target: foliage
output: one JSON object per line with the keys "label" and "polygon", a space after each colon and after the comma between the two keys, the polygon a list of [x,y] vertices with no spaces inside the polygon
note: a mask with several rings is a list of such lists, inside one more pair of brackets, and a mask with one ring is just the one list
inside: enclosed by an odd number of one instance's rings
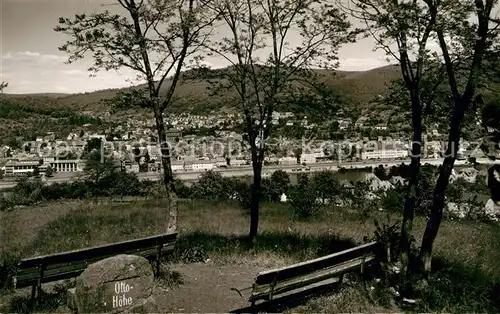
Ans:
{"label": "foliage", "polygon": [[313,188],[312,184],[310,184],[307,176],[305,174],[299,178],[299,184],[290,188],[289,193],[288,200],[291,206],[295,218],[301,220],[307,220],[318,216],[323,208],[323,204],[317,201],[316,193]]}
{"label": "foliage", "polygon": [[405,200],[404,195],[404,188],[400,187],[400,188],[390,190],[385,192],[385,196],[384,194],[381,199],[381,204],[383,209],[395,212],[399,212],[403,209]]}
{"label": "foliage", "polygon": [[[68,54],[68,63],[73,63],[90,54],[93,60],[89,71],[94,74],[101,70],[115,70],[127,68],[136,74],[138,80],[147,83],[144,88],[119,93],[110,101],[122,106],[132,107],[137,106],[148,107],[154,115],[162,154],[163,180],[168,195],[174,201],[176,197],[173,185],[173,175],[170,160],[170,153],[163,114],[174,98],[174,92],[178,84],[181,72],[188,62],[199,62],[202,58],[197,51],[206,43],[211,32],[212,24],[217,17],[208,14],[203,1],[173,1],[165,0],[151,1],[117,0],[115,4],[120,5],[122,14],[114,14],[107,10],[90,14],[76,14],[74,19],[59,17],[59,23],[54,30],[70,38],[58,49]],[[165,94],[159,92],[167,76],[173,76]]]}
{"label": "foliage", "polygon": [[87,178],[92,182],[97,185],[99,185],[114,175],[114,173],[118,170],[117,166],[111,158],[103,156],[103,154],[96,150],[94,150],[88,154],[85,163],[84,172]]}
{"label": "foliage", "polygon": [[311,179],[311,188],[314,192],[313,194],[323,202],[328,201],[334,201],[340,198],[341,193],[341,189],[340,182],[336,175],[333,171],[321,171],[314,174]]}
{"label": "foliage", "polygon": [[374,167],[374,172],[373,172],[375,176],[376,176],[381,180],[386,180],[390,179],[390,174],[388,175],[385,170],[383,165],[380,165],[375,168]]}
{"label": "foliage", "polygon": [[98,125],[102,124],[101,119],[92,117],[78,113],[72,108],[65,108],[53,107],[42,105],[44,98],[37,99],[32,97],[26,97],[22,98],[11,99],[3,98],[1,99],[0,114],[0,118],[7,119],[15,119],[26,118],[34,115],[38,115],[50,118],[60,119],[60,121],[72,126],[80,126],[86,124],[91,124]]}
{"label": "foliage", "polygon": [[228,188],[227,180],[225,180],[219,172],[208,171],[200,176],[199,180],[193,185],[192,190],[192,197],[198,199],[215,200],[219,201],[224,200],[228,200],[232,196]]}
{"label": "foliage", "polygon": [[286,194],[288,191],[290,183],[290,179],[288,175],[285,171],[281,170],[275,170],[271,175],[269,179],[262,179],[262,194],[263,198],[267,201],[274,202],[279,202],[282,194]]}
{"label": "foliage", "polygon": [[186,186],[183,182],[179,180],[175,180],[174,182],[174,186],[177,196],[181,198],[190,198],[192,193],[192,189],[188,186]]}
{"label": "foliage", "polygon": [[433,196],[434,190],[434,186],[436,182],[436,171],[435,166],[425,165],[421,167],[419,178],[419,182],[417,190],[416,211],[418,213],[426,216],[429,214],[432,203]]}
{"label": "foliage", "polygon": [[0,84],[0,93],[3,93],[3,91],[7,86],[8,88],[8,82],[6,82],[2,81]]}
{"label": "foliage", "polygon": [[[216,79],[205,77],[212,85],[214,95],[224,90],[236,91],[234,99],[243,113],[246,126],[246,139],[250,146],[254,172],[253,198],[259,198],[252,201],[250,228],[250,238],[257,236],[262,165],[265,153],[265,147],[256,143],[264,143],[268,138],[272,128],[271,120],[274,110],[295,91],[304,90],[309,86],[313,86],[317,80],[311,68],[336,66],[337,52],[343,43],[353,41],[353,34],[349,31],[351,26],[345,15],[326,1],[270,1],[257,0],[249,1],[237,0],[232,2],[216,1],[208,6],[230,31],[230,35],[206,47],[212,56],[221,57],[230,63],[230,67],[224,71],[218,72],[221,76]],[[265,52],[268,48],[272,51],[265,60],[257,56]],[[298,38],[293,39],[296,45],[291,45],[291,32],[298,34]],[[208,69],[200,69],[197,74],[208,73]]]}
{"label": "foliage", "polygon": [[[381,224],[376,218],[374,221],[375,229],[374,234],[371,238],[365,237],[364,240],[366,242],[372,242],[374,241],[380,244],[379,250],[377,253],[379,260],[384,262],[391,261],[397,259],[400,249],[400,227],[399,229],[400,222],[390,223],[385,222]],[[385,251],[389,248],[389,252]]]}

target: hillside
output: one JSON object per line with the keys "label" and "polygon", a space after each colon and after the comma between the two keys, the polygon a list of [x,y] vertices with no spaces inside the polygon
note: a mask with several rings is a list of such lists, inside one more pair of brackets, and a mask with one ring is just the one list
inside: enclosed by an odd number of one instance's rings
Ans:
{"label": "hillside", "polygon": [[[104,128],[107,123],[91,117],[102,117],[104,112],[113,112],[106,120],[117,121],[122,121],[128,118],[134,118],[151,116],[151,111],[140,108],[131,108],[127,110],[114,110],[113,106],[102,101],[114,97],[118,92],[130,90],[130,88],[110,89],[70,95],[51,93],[18,95],[20,94],[4,94],[7,100],[13,100],[1,103],[0,110],[0,144],[8,144],[12,146],[19,146],[24,140],[34,140],[36,136],[51,130],[60,136],[65,136],[71,131],[81,130],[83,126],[89,123],[98,128]],[[307,114],[313,120],[324,120],[328,113],[340,108],[346,113],[355,112],[376,120],[382,120],[391,115],[390,111],[395,109],[382,104],[375,106],[370,102],[378,96],[385,94],[390,82],[399,77],[399,66],[387,66],[367,71],[357,72],[338,71],[333,74],[318,70],[317,74],[334,95],[334,101],[312,106],[307,99],[294,100],[287,104],[283,104],[276,110]],[[215,111],[233,112],[237,110],[227,94],[219,95],[210,95],[210,83],[199,79],[182,80],[175,91],[176,100],[166,111],[170,113],[177,113],[186,112],[203,115]],[[170,85],[171,81],[167,81],[161,89],[164,93]]]}
{"label": "hillside", "polygon": [[[338,71],[333,75],[326,75],[324,71],[318,70],[318,74],[324,78],[324,83],[333,90],[335,94],[340,96],[346,106],[356,105],[362,108],[378,95],[384,94],[388,83],[400,76],[399,67],[391,65],[366,71],[354,72]],[[175,112],[181,111],[185,112],[204,113],[224,107],[230,107],[224,96],[210,96],[208,91],[209,83],[205,81],[197,80],[182,81],[176,90],[176,95],[179,101],[170,108],[170,111]],[[36,95],[7,95],[7,97],[13,97],[18,98],[23,96],[28,97],[37,98],[37,105],[43,102],[46,106],[64,108],[69,107],[77,111],[99,113],[111,110],[110,106],[102,103],[102,100],[111,98],[116,95],[118,91],[125,91],[130,88],[122,89],[109,89],[86,93],[67,95],[50,94]],[[171,81],[166,81],[161,90],[165,92],[170,85]]]}

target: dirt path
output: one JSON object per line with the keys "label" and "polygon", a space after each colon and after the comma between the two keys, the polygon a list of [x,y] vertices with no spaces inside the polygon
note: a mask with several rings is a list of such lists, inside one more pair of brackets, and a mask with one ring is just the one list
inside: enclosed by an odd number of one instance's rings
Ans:
{"label": "dirt path", "polygon": [[256,274],[265,269],[246,264],[240,265],[214,265],[210,263],[195,263],[193,264],[173,265],[171,269],[180,273],[183,283],[170,289],[158,288],[155,297],[158,306],[158,310],[162,312],[188,313],[203,312],[227,312],[238,308],[242,308],[248,306],[247,295],[243,294],[244,299],[236,292],[230,289],[234,287],[240,288],[245,287],[250,287]]}

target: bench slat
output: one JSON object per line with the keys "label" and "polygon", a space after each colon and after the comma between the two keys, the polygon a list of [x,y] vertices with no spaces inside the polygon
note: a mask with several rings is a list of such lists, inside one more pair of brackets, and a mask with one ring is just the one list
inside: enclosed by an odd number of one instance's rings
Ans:
{"label": "bench slat", "polygon": [[167,243],[174,242],[177,236],[177,232],[172,234],[160,235],[143,238],[134,240],[130,240],[117,243],[104,245],[90,248],[70,251],[49,255],[40,256],[32,258],[24,259],[19,263],[18,268],[22,268],[37,267],[42,264],[48,264],[68,263],[77,260],[83,260],[96,257],[120,254],[120,253],[136,249],[140,249],[146,247],[153,247],[159,243]]}
{"label": "bench slat", "polygon": [[[54,269],[58,269],[64,267],[68,265],[85,264],[91,264],[102,259],[113,256],[115,255],[103,255],[103,256],[86,259],[81,261],[76,260],[72,262],[66,263],[50,264],[45,267],[47,273]],[[156,256],[158,251],[156,247],[151,248],[146,248],[134,250],[130,250],[122,253],[125,254],[130,254],[148,257]],[[31,267],[29,268],[22,268],[18,269],[17,274],[18,278],[23,276],[32,275],[38,276],[38,267]],[[162,246],[162,254],[166,254],[172,252],[174,249],[174,244],[170,243]],[[86,267],[85,265],[81,267]]]}
{"label": "bench slat", "polygon": [[[360,268],[362,264],[367,264],[375,260],[375,255],[372,254],[364,258],[362,257],[343,263],[327,269],[318,270],[318,271],[305,277],[296,277],[292,279],[278,283],[273,290],[273,294],[274,296],[309,286],[346,273],[356,269]],[[249,302],[260,300],[268,300],[272,285],[268,284],[259,287],[255,287],[250,298]]]}
{"label": "bench slat", "polygon": [[255,280],[255,285],[264,285],[272,283],[275,278],[278,282],[312,273],[316,271],[343,263],[347,261],[355,259],[361,256],[371,254],[379,244],[376,242],[366,244],[329,255],[289,266],[267,271],[262,272],[258,274]]}
{"label": "bench slat", "polygon": [[29,286],[36,285],[40,274],[40,265],[45,265],[43,278],[41,282],[43,283],[76,277],[86,269],[91,264],[105,258],[120,254],[133,254],[150,258],[158,255],[158,244],[163,242],[161,252],[163,254],[173,252],[177,233],[150,237],[134,240],[125,241],[118,243],[85,249],[59,253],[52,255],[47,255],[24,259],[18,264],[17,273],[14,279],[18,288]]}
{"label": "bench slat", "polygon": [[[44,275],[43,282],[49,282],[58,280],[71,278],[78,275],[86,269],[91,264],[106,257],[96,258],[91,260],[81,261],[63,264],[57,264],[51,265],[45,270]],[[36,282],[39,276],[38,268],[30,268],[19,271],[16,277],[16,287],[19,288],[29,286]],[[157,254],[157,249],[153,248],[154,249],[147,249],[141,252],[135,252],[136,255],[147,257],[151,257]],[[173,245],[170,245],[162,249],[162,254],[173,252]]]}

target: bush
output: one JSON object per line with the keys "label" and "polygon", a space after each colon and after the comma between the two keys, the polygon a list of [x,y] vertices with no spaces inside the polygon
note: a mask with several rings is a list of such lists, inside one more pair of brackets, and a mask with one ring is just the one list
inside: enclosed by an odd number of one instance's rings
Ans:
{"label": "bush", "polygon": [[24,179],[19,181],[12,191],[0,197],[0,209],[3,210],[17,206],[26,206],[35,204],[44,201],[64,199],[80,199],[89,196],[112,196],[116,195],[123,196],[134,196],[145,195],[148,188],[151,188],[147,182],[141,183],[135,174],[124,172],[124,171],[110,172],[100,178],[97,182],[89,180],[72,182],[56,183],[49,185],[44,185],[40,179]]}
{"label": "bush", "polygon": [[20,257],[18,253],[4,251],[0,253],[0,291],[5,290],[12,288],[12,279],[15,274],[18,262],[20,261]]}
{"label": "bush", "polygon": [[403,209],[405,200],[404,194],[396,189],[392,189],[394,190],[390,190],[386,191],[385,195],[381,197],[381,204],[383,208],[390,211],[399,212]]}
{"label": "bush", "polygon": [[176,193],[179,198],[191,198],[192,194],[191,188],[187,186],[180,180],[174,180],[174,188]]}
{"label": "bush", "polygon": [[306,220],[317,216],[321,213],[322,205],[316,201],[316,197],[311,185],[302,183],[290,189],[289,202],[292,208],[294,217],[300,220]]}
{"label": "bush", "polygon": [[215,200],[219,201],[229,199],[232,195],[230,190],[228,190],[228,180],[222,177],[221,173],[217,173],[210,171],[206,173],[202,174],[198,182],[192,186],[192,196],[198,199]]}
{"label": "bush", "polygon": [[321,171],[313,175],[311,181],[311,189],[316,197],[321,199],[323,201],[332,201],[337,198],[340,198],[341,188],[340,183],[336,175],[333,171]]}

